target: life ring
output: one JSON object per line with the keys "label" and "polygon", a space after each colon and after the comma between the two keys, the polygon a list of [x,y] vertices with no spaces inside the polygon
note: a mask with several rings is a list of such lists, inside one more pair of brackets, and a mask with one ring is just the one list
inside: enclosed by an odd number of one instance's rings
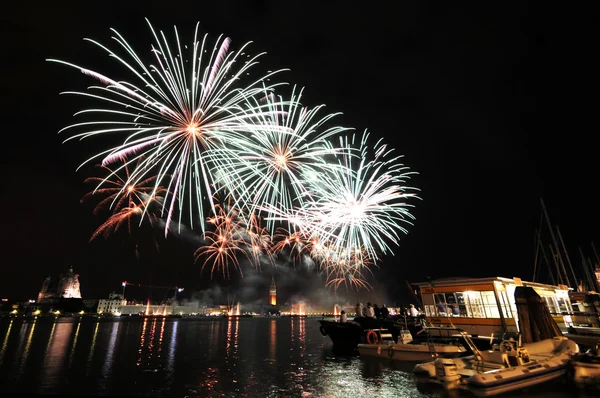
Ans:
{"label": "life ring", "polygon": [[369,330],[366,335],[366,340],[368,344],[377,344],[378,342],[378,337],[376,332],[372,330]]}
{"label": "life ring", "polygon": [[323,326],[321,325],[320,327],[320,331],[323,336],[327,336],[327,332]]}

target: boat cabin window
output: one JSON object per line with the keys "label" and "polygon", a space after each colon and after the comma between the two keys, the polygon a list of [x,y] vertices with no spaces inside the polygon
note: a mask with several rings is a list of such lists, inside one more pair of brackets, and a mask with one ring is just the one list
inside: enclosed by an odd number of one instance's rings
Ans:
{"label": "boat cabin window", "polygon": [[508,298],[507,294],[505,290],[502,290],[498,292],[498,293],[500,301],[501,301],[500,306],[503,312],[503,316],[506,318],[515,318],[513,314],[517,313],[516,312],[516,306],[514,311],[513,308],[512,310],[511,304]]}
{"label": "boat cabin window", "polygon": [[497,302],[493,291],[485,291],[481,293],[482,299],[485,313],[487,318],[500,318],[500,314]]}
{"label": "boat cabin window", "polygon": [[[500,310],[493,291],[462,291],[464,292],[442,293],[436,293],[429,295],[424,295],[425,312],[427,316],[450,317],[492,318],[500,318]],[[506,317],[512,317],[510,306],[507,297],[500,307]]]}
{"label": "boat cabin window", "polygon": [[540,295],[545,301],[551,314],[554,315],[559,315],[565,313],[572,313],[572,308],[569,302],[565,297],[558,296]]}
{"label": "boat cabin window", "polygon": [[553,315],[560,313],[560,308],[558,303],[555,297],[548,296],[546,295],[541,296],[546,303],[550,313]]}

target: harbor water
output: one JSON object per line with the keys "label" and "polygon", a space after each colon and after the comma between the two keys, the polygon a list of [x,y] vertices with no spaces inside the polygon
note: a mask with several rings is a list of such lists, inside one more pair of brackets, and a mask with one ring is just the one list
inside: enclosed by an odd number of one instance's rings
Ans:
{"label": "harbor water", "polygon": [[[85,317],[0,318],[0,395],[5,393],[125,396],[191,397],[416,397],[472,396],[467,392],[446,393],[439,388],[418,384],[411,372],[413,365],[384,362],[375,359],[367,361],[355,355],[333,355],[331,341],[320,333],[318,318],[303,317],[257,318],[234,317],[102,319]],[[574,390],[562,379],[510,395],[512,397],[586,397],[592,395]]]}

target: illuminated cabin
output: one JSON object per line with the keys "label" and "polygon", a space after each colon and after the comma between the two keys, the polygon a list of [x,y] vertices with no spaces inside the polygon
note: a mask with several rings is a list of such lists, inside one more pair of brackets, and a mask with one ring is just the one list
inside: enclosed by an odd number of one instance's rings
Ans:
{"label": "illuminated cabin", "polygon": [[434,326],[443,327],[459,327],[472,335],[485,336],[499,336],[506,332],[518,332],[518,318],[514,295],[516,286],[527,286],[533,288],[540,297],[545,300],[551,314],[561,329],[565,330],[571,323],[571,315],[573,310],[569,297],[568,287],[561,285],[557,286],[523,281],[519,278],[489,277],[491,278],[457,278],[434,280],[430,282],[413,283],[418,287],[427,320]]}

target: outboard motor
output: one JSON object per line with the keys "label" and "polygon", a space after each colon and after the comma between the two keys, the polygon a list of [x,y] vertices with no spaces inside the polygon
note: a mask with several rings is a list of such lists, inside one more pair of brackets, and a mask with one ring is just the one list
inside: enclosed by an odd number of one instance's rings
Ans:
{"label": "outboard motor", "polygon": [[436,373],[436,379],[439,383],[443,385],[446,390],[456,389],[461,379],[457,366],[453,360],[448,358],[437,358],[434,362]]}

